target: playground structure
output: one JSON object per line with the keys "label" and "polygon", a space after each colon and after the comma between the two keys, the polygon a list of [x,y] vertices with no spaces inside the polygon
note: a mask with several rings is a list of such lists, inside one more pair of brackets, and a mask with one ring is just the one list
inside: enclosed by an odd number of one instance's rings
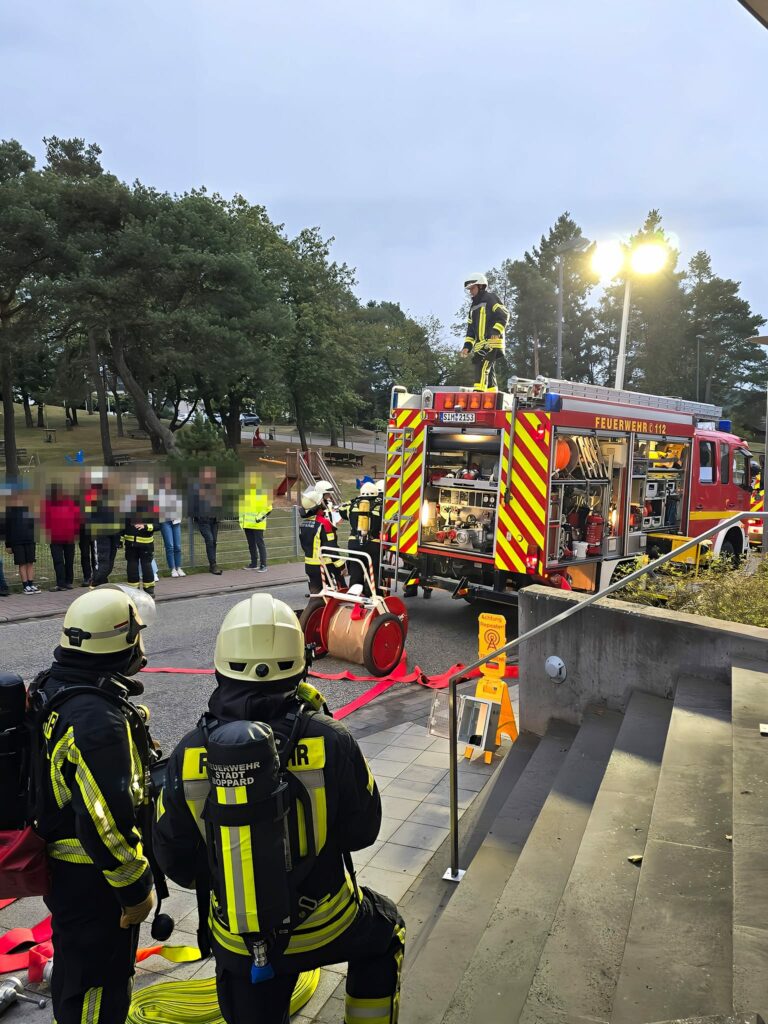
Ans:
{"label": "playground structure", "polygon": [[276,496],[286,497],[290,503],[292,496],[292,492],[295,488],[295,503],[299,504],[301,491],[314,486],[320,480],[327,480],[331,485],[331,493],[335,503],[341,503],[341,492],[321,451],[314,449],[303,450],[297,449],[287,449],[286,454],[286,462],[285,475],[275,490]]}

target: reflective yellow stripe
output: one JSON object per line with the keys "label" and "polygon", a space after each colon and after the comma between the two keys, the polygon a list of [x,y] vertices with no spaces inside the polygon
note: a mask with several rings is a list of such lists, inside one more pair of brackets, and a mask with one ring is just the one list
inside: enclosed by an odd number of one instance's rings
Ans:
{"label": "reflective yellow stripe", "polygon": [[285,951],[286,955],[303,953],[313,951],[334,941],[354,922],[358,911],[358,904],[354,897],[350,895],[348,905],[339,916],[325,927],[310,931],[298,930],[292,934],[287,947]]}
{"label": "reflective yellow stripe", "polygon": [[721,511],[716,510],[712,511],[701,511],[699,512],[693,511],[689,513],[689,518],[693,521],[724,519],[733,515],[735,510],[727,510]]}
{"label": "reflective yellow stripe", "polygon": [[53,859],[71,863],[88,864],[93,864],[92,858],[87,853],[79,841],[75,839],[61,839],[53,842],[47,845],[47,855]]}
{"label": "reflective yellow stripe", "polygon": [[295,804],[296,812],[299,849],[299,856],[305,856],[308,854],[308,848],[306,824],[303,806],[298,800]]}
{"label": "reflective yellow stripe", "polygon": [[345,875],[345,883],[335,896],[330,896],[321,901],[309,917],[300,925],[296,927],[295,932],[301,932],[313,931],[325,925],[342,910],[346,908],[349,901],[355,895],[349,878]]}
{"label": "reflective yellow stripe", "polygon": [[86,991],[83,1001],[83,1006],[81,1018],[81,1024],[99,1024],[101,1004],[103,988],[100,987],[96,988],[91,988]]}
{"label": "reflective yellow stripe", "polygon": [[367,1024],[391,1024],[392,1018],[392,1008],[393,1000],[392,996],[377,998],[358,998],[346,994],[345,1005],[345,1014],[344,1018],[345,1024],[354,1024],[363,1020]]}
{"label": "reflective yellow stripe", "polygon": [[143,858],[123,865],[113,870],[104,870],[103,873],[105,878],[110,885],[115,888],[121,888],[132,884],[140,879],[144,873],[147,867],[147,863]]}
{"label": "reflective yellow stripe", "polygon": [[136,846],[131,846],[120,832],[103,795],[94,777],[88,768],[77,746],[72,741],[68,754],[68,760],[76,765],[76,779],[87,810],[102,842],[116,860],[126,865],[140,859],[144,868],[149,866],[142,853],[139,833],[135,828],[131,831],[137,841]]}
{"label": "reflective yellow stripe", "polygon": [[481,305],[479,311],[479,318],[477,336],[477,342],[484,342],[485,340],[486,321],[487,315],[485,305]]}
{"label": "reflective yellow stripe", "polygon": [[56,744],[50,757],[50,774],[53,793],[60,810],[71,800],[71,792],[65,782],[62,768],[64,763],[67,759],[70,747],[74,741],[73,729],[71,725],[64,735]]}
{"label": "reflective yellow stripe", "polygon": [[368,765],[367,759],[364,758],[368,776],[367,781],[367,790],[372,796],[375,784],[375,780],[369,764]]}
{"label": "reflective yellow stripe", "polygon": [[241,936],[236,934],[230,933],[221,923],[213,913],[213,901],[209,916],[209,924],[215,939],[222,946],[231,952],[242,955],[251,956]]}

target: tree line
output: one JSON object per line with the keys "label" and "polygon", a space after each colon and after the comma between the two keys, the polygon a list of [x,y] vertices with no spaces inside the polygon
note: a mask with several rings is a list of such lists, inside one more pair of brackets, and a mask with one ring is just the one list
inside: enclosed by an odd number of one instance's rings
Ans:
{"label": "tree line", "polygon": [[[638,230],[627,241],[629,247],[647,241],[664,241],[671,254],[661,273],[647,277],[633,277],[625,384],[627,389],[723,405],[746,433],[758,433],[765,411],[765,394],[768,366],[764,349],[750,340],[766,322],[740,294],[739,282],[716,275],[708,252],[698,251],[685,266],[680,266],[680,253],[666,232],[658,210],[651,210]],[[520,376],[556,375],[558,259],[563,258],[563,378],[598,384],[613,384],[624,296],[623,280],[597,290],[598,280],[590,267],[591,251],[558,253],[569,242],[582,236],[581,228],[567,212],[519,259],[508,259],[489,272],[489,280],[511,309],[506,358],[510,371]]]}
{"label": "tree line", "polygon": [[36,402],[41,423],[45,404],[63,404],[76,424],[78,408],[95,392],[105,464],[113,464],[107,394],[120,414],[124,394],[156,453],[175,453],[178,433],[195,410],[219,427],[230,450],[240,442],[240,414],[256,410],[263,418],[293,417],[304,446],[309,425],[324,425],[335,444],[341,423],[385,420],[392,384],[415,386],[444,375],[437,324],[413,320],[394,302],[359,302],[352,269],[331,259],[331,242],[315,228],[305,228],[293,238],[260,207],[237,195],[228,199],[201,189],[171,196],[138,181],[128,185],[103,169],[100,148],[81,139],[45,138],[45,163],[41,168],[16,140],[0,142],[0,352],[6,469],[11,478],[17,475],[13,401],[21,402],[31,427],[31,403]]}
{"label": "tree line", "polygon": [[[42,426],[45,404],[65,405],[74,424],[78,410],[96,394],[105,464],[113,464],[108,398],[115,407],[118,436],[122,432],[121,413],[128,403],[156,453],[174,455],[191,416],[199,412],[234,452],[240,441],[240,414],[254,411],[267,420],[291,417],[305,446],[309,427],[325,428],[336,445],[344,423],[383,427],[394,383],[416,391],[427,385],[471,384],[471,371],[435,317],[417,321],[393,302],[363,302],[355,295],[354,269],[331,258],[332,241],[310,226],[291,238],[262,205],[197,189],[176,196],[136,181],[128,185],[104,169],[98,145],[54,136],[46,139],[43,167],[15,140],[0,142],[0,395],[3,405],[6,473],[17,476],[14,402],[21,402],[30,427],[34,402]],[[663,273],[633,282],[626,381],[627,388],[723,404],[746,430],[757,431],[764,408],[764,383],[768,370],[764,350],[748,341],[765,322],[739,293],[739,283],[716,275],[707,252],[699,252],[683,268],[675,246]],[[505,370],[519,376],[556,375],[558,249],[581,234],[581,227],[565,212],[534,247],[488,271],[490,282],[510,308]],[[563,255],[564,377],[577,381],[612,383],[624,291],[621,282],[599,290],[586,253]],[[660,214],[653,210],[629,242],[666,237]],[[463,336],[466,307],[453,331]]]}

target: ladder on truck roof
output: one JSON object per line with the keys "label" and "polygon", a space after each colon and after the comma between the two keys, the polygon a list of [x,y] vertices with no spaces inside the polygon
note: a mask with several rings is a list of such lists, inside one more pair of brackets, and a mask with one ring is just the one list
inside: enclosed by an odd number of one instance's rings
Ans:
{"label": "ladder on truck roof", "polygon": [[[547,390],[565,397],[581,398],[612,403],[665,411],[676,412],[691,415],[699,419],[718,420],[722,415],[722,408],[711,404],[690,401],[679,398],[652,395],[604,386],[553,379],[541,379],[538,383],[545,383]],[[526,385],[535,382],[519,381]],[[515,382],[510,381],[511,391]]]}

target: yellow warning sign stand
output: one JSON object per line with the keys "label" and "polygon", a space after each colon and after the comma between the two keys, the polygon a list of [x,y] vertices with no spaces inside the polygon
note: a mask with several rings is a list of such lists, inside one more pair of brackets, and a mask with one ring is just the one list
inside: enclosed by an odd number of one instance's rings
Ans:
{"label": "yellow warning sign stand", "polygon": [[[475,697],[500,705],[498,724],[493,741],[493,747],[485,747],[484,758],[486,763],[490,763],[494,752],[500,744],[502,734],[506,734],[513,744],[519,735],[505,677],[506,665],[506,655],[501,654],[498,658],[488,662],[481,668],[481,676],[476,686]],[[481,613],[479,617],[479,630],[478,657],[482,658],[506,644],[506,621],[503,615],[491,613]],[[475,748],[469,745],[465,749],[465,758],[470,759]]]}

